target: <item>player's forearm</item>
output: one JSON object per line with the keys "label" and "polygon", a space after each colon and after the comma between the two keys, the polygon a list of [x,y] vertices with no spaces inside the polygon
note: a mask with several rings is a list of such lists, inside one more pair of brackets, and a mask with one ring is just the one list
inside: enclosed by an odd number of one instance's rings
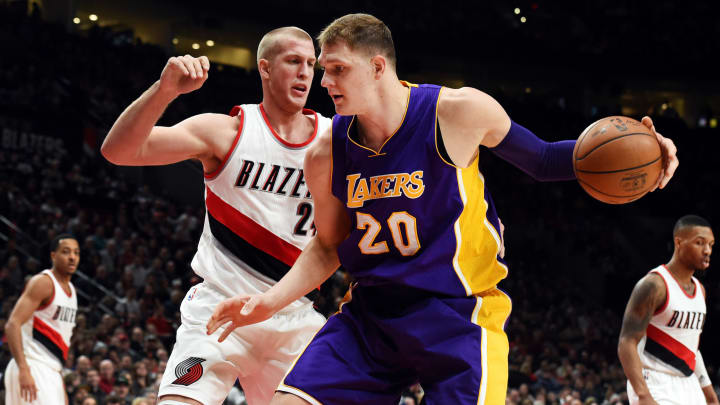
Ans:
{"label": "player's forearm", "polygon": [[23,349],[21,331],[21,325],[11,319],[5,324],[5,333],[12,356],[20,369],[28,368],[29,367],[26,360]]}
{"label": "player's forearm", "polygon": [[626,376],[638,396],[642,398],[649,396],[649,390],[644,380],[642,373],[642,363],[637,353],[637,344],[638,342],[633,339],[621,337],[618,347],[618,356]]}
{"label": "player's forearm", "polygon": [[128,107],[123,112],[115,122],[105,139],[101,148],[101,152],[106,159],[115,164],[126,164],[139,154],[153,128],[167,107],[177,95],[166,91],[161,90],[160,83],[156,82]]}
{"label": "player's forearm", "polygon": [[539,181],[548,181],[571,180],[575,178],[572,160],[572,155],[575,144],[575,140],[562,141],[549,143],[542,140],[530,131],[514,122],[511,122],[511,126],[509,131],[498,145],[490,149],[494,153]]}
{"label": "player's forearm", "polygon": [[711,384],[701,388],[705,397],[706,401],[708,405],[718,405],[719,401],[716,393],[712,384]]}
{"label": "player's forearm", "polygon": [[317,237],[312,239],[300,255],[292,267],[285,276],[266,293],[276,306],[276,311],[281,309],[315,289],[331,276],[340,265],[335,248],[322,246]]}

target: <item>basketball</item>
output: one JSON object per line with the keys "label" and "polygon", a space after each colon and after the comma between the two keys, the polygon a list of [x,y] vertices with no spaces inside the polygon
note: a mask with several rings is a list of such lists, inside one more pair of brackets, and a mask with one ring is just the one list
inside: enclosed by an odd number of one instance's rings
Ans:
{"label": "basketball", "polygon": [[656,137],[647,126],[636,120],[622,116],[611,116],[599,120],[587,127],[578,138],[573,153],[574,170],[578,181],[584,190],[596,199],[609,204],[624,204],[639,199],[654,187],[661,173],[663,164],[661,149]]}

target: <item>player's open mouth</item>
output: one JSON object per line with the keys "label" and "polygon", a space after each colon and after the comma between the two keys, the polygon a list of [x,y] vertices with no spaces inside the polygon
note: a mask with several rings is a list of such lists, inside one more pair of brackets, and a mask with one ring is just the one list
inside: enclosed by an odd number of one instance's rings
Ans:
{"label": "player's open mouth", "polygon": [[302,85],[298,85],[296,86],[292,86],[292,89],[297,92],[303,94],[307,91],[307,87]]}
{"label": "player's open mouth", "polygon": [[344,96],[340,95],[331,95],[331,96],[333,99],[333,101],[338,101]]}

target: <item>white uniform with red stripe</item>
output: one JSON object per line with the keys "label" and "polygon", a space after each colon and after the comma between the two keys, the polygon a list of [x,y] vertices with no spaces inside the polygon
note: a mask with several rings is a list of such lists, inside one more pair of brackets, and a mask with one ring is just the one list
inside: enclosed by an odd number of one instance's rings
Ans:
{"label": "white uniform with red stripe", "polygon": [[[687,404],[706,403],[698,379],[694,374],[700,336],[704,325],[706,313],[706,304],[700,284],[696,278],[691,277],[696,289],[693,295],[688,295],[666,267],[662,264],[650,272],[660,276],[665,283],[667,294],[665,305],[652,316],[645,335],[638,344],[638,354],[643,365],[643,374],[653,399],[660,404]],[[637,403],[637,396],[628,381],[628,392],[631,403]]]}
{"label": "white uniform with red stripe", "polygon": [[205,281],[190,289],[181,307],[182,323],[160,387],[160,395],[182,395],[208,404],[221,403],[238,377],[250,405],[268,403],[290,364],[325,321],[323,317],[312,309],[312,303],[307,297],[296,301],[265,322],[236,329],[226,342],[216,343],[221,330],[210,336],[205,335],[206,324],[218,303],[229,297],[240,294],[258,294],[267,290],[286,273],[314,234],[312,200],[304,181],[303,166],[305,154],[320,133],[330,127],[332,121],[306,109],[302,112],[315,122],[315,131],[309,140],[301,144],[291,144],[281,139],[271,127],[262,106],[253,104],[234,107],[231,115],[238,115],[240,128],[232,146],[218,170],[205,176],[206,219],[192,267]]}
{"label": "white uniform with red stripe", "polygon": [[[70,294],[68,295],[54,276],[51,270],[45,270],[39,274],[47,275],[52,281],[54,290],[52,299],[44,306],[35,311],[32,318],[21,326],[21,332],[23,347],[23,351],[38,389],[38,399],[32,403],[43,404],[65,404],[64,384],[60,372],[67,357],[70,341],[75,323],[77,308],[77,298],[74,286],[70,283]],[[20,396],[19,371],[14,358],[8,365],[5,375],[6,397],[6,404],[16,404],[25,403]]]}

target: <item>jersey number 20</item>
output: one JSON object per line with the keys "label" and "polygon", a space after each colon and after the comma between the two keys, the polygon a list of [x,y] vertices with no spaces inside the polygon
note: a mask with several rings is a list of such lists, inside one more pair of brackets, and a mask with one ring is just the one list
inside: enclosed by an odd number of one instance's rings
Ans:
{"label": "jersey number 20", "polygon": [[[405,211],[393,212],[388,218],[386,222],[391,232],[394,244],[397,250],[404,256],[413,256],[420,248],[420,244],[417,233],[416,218]],[[390,252],[386,241],[374,241],[381,229],[381,223],[376,220],[372,215],[359,212],[356,212],[356,217],[357,229],[362,230],[366,230],[358,245],[362,253],[367,254],[381,254]]]}

